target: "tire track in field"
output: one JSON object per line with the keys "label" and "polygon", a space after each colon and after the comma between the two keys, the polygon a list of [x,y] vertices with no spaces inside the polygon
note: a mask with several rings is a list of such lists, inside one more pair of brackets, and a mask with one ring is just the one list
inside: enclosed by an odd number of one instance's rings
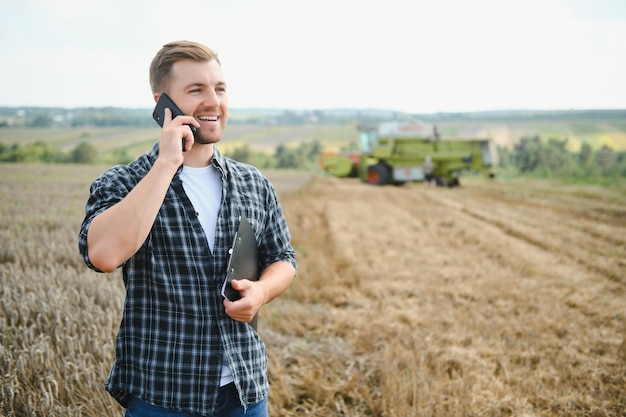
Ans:
{"label": "tire track in field", "polygon": [[[545,204],[529,204],[524,200],[512,201],[505,205],[489,194],[485,200],[483,193],[472,192],[472,200],[465,200],[460,206],[458,200],[452,201],[440,195],[431,194],[432,198],[437,197],[437,203],[451,206],[487,224],[493,225],[512,237],[522,240],[563,259],[576,261],[577,263],[618,283],[624,284],[626,264],[617,254],[616,248],[625,247],[626,228],[585,219],[582,214],[567,206],[563,208]],[[463,197],[465,193],[457,193],[457,197]]]}

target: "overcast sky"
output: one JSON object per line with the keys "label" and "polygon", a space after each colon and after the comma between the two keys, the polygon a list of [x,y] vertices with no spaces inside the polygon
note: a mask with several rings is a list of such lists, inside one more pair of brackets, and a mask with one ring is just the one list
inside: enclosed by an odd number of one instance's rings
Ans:
{"label": "overcast sky", "polygon": [[110,106],[147,108],[153,105],[148,79],[148,67],[153,56],[164,43],[185,38],[205,43],[219,54],[229,90],[230,108],[285,108],[298,109],[375,108],[421,113],[518,109],[603,109],[626,108],[626,0],[289,0],[167,0],[0,0],[0,106]]}

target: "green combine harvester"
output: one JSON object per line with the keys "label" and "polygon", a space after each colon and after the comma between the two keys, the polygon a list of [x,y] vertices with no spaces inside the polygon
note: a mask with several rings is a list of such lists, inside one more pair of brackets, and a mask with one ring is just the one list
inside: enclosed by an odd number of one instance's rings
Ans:
{"label": "green combine harvester", "polygon": [[324,152],[320,158],[320,165],[327,173],[339,177],[359,177],[362,181],[376,185],[394,184],[398,185],[408,182],[418,182],[427,179],[424,170],[426,161],[430,160],[434,165],[433,177],[437,185],[451,187],[460,185],[459,176],[464,172],[474,172],[483,173],[492,179],[495,175],[492,168],[497,164],[497,153],[491,139],[441,139],[435,128],[420,122],[403,123],[397,122],[390,122],[375,126],[359,126],[361,152],[344,151],[336,152]]}

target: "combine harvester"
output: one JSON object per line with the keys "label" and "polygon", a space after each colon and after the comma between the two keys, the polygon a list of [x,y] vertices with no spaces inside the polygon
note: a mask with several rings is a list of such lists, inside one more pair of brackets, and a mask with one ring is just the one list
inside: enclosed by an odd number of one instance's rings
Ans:
{"label": "combine harvester", "polygon": [[438,186],[460,186],[459,177],[462,172],[483,172],[492,179],[495,175],[492,169],[497,163],[497,152],[491,139],[441,139],[435,127],[419,122],[402,123],[398,122],[388,122],[376,126],[366,125],[359,126],[361,152],[344,151],[323,153],[320,158],[320,166],[328,173],[338,177],[358,177],[364,182],[376,185],[400,184],[425,180],[424,164],[427,159],[431,159],[434,164],[434,178]]}

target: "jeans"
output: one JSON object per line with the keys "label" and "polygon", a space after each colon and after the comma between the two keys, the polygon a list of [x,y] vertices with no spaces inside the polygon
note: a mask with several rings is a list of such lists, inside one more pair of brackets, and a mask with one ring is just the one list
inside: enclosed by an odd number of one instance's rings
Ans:
{"label": "jeans", "polygon": [[[218,396],[217,407],[215,413],[210,416],[203,416],[206,417],[268,417],[267,397],[255,404],[249,406],[244,414],[244,409],[239,400],[239,396],[234,383],[221,387]],[[125,417],[203,417],[201,415],[170,410],[153,405],[145,402],[134,396],[126,410]]]}

